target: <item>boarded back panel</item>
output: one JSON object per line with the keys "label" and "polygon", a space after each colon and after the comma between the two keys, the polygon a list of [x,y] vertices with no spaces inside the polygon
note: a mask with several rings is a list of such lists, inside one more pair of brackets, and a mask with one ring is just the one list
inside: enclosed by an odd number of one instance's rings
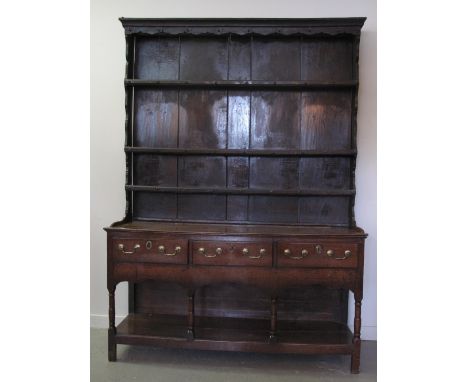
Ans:
{"label": "boarded back panel", "polygon": [[298,39],[292,39],[284,38],[280,39],[268,38],[254,37],[252,51],[252,80],[259,80],[284,81],[292,81],[300,79],[300,43]]}
{"label": "boarded back panel", "polygon": [[321,38],[305,38],[302,43],[302,79],[305,80],[329,82],[338,81],[347,81],[352,80],[352,71],[353,49],[352,40],[344,38],[340,39]]}
{"label": "boarded back panel", "polygon": [[147,154],[134,154],[134,184],[137,185],[160,186],[166,186],[173,187],[177,185],[177,157],[173,156],[162,156]]}
{"label": "boarded back panel", "polygon": [[249,201],[249,220],[257,222],[276,223],[297,223],[298,201],[298,197],[272,196],[250,196]]}
{"label": "boarded back panel", "polygon": [[229,104],[228,127],[228,148],[237,149],[244,149],[249,148],[250,116],[250,92],[242,91],[229,91]]}
{"label": "boarded back panel", "polygon": [[293,149],[299,147],[300,143],[300,92],[295,92],[286,91],[281,93],[273,92],[252,92],[251,133],[251,148],[264,148]]}
{"label": "boarded back panel", "polygon": [[135,192],[133,199],[133,212],[134,218],[153,219],[175,219],[177,215],[177,195],[171,194],[164,194],[149,192]]}
{"label": "boarded back panel", "polygon": [[250,37],[243,37],[231,36],[230,44],[229,59],[229,80],[247,80],[251,79],[251,50]]}
{"label": "boarded back panel", "polygon": [[198,81],[205,80],[226,80],[228,68],[227,63],[228,51],[226,38],[199,38],[194,37],[190,38],[181,38],[181,45],[180,72],[180,80],[187,80]]}
{"label": "boarded back panel", "polygon": [[227,100],[226,91],[187,90],[180,92],[180,115],[179,146],[183,148],[197,148],[201,149],[208,148],[225,148],[226,144],[227,116]]}
{"label": "boarded back panel", "polygon": [[251,188],[256,188],[274,190],[284,190],[297,189],[299,186],[298,178],[299,162],[299,158],[280,158],[258,157],[252,157],[250,163],[250,184]]}
{"label": "boarded back panel", "polygon": [[351,91],[316,91],[314,92],[304,92],[302,98],[302,105],[301,148],[309,150],[330,150],[351,149],[351,123],[352,95]]}
{"label": "boarded back panel", "polygon": [[299,223],[308,223],[318,225],[349,225],[349,208],[350,198],[337,196],[325,197],[313,196],[315,197],[303,197],[299,198]]}
{"label": "boarded back panel", "polygon": [[156,37],[154,38],[140,37],[137,40],[135,70],[135,79],[162,80],[177,80],[179,73],[179,39],[176,37]]}
{"label": "boarded back panel", "polygon": [[310,158],[300,158],[300,189],[350,189],[350,174],[351,158],[316,157]]}
{"label": "boarded back panel", "polygon": [[137,89],[135,92],[135,109],[136,113],[134,123],[134,140],[133,145],[136,146],[166,148],[173,148],[177,147],[178,112],[178,96],[177,91],[160,91],[152,89]]}
{"label": "boarded back panel", "polygon": [[179,160],[179,187],[213,187],[224,188],[226,184],[226,157],[195,156],[191,156],[189,157],[181,157]]}
{"label": "boarded back panel", "polygon": [[226,220],[226,195],[198,195],[182,194],[178,196],[178,214],[179,218],[189,220]]}
{"label": "boarded back panel", "polygon": [[249,197],[242,195],[227,195],[227,220],[232,221],[248,221],[248,213]]}
{"label": "boarded back panel", "polygon": [[227,186],[235,188],[245,188],[249,186],[249,159],[246,157],[228,157],[228,177]]}

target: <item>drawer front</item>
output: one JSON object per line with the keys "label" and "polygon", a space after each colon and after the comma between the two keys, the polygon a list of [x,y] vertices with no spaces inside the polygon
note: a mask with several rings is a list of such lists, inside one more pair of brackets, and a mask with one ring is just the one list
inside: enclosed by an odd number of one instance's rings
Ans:
{"label": "drawer front", "polygon": [[192,245],[193,264],[200,265],[240,266],[257,266],[272,267],[272,242],[268,241],[256,242],[241,242],[219,241],[194,241]]}
{"label": "drawer front", "polygon": [[318,242],[296,242],[278,241],[277,267],[307,267],[356,268],[358,264],[358,244],[354,243],[331,243],[316,241]]}
{"label": "drawer front", "polygon": [[147,262],[156,263],[179,264],[187,264],[188,254],[188,241],[185,239],[170,239],[160,238],[138,239],[129,239],[113,239],[113,255],[114,261],[129,262]]}

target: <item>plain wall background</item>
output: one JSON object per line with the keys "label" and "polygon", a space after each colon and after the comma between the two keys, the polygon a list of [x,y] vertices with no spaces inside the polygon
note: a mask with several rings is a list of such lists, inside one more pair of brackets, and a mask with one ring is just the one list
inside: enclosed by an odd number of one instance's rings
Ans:
{"label": "plain wall background", "polygon": [[[90,254],[91,274],[91,327],[107,327],[107,317],[108,301],[106,285],[106,235],[102,228],[124,217],[125,203],[124,185],[125,181],[124,128],[125,111],[124,106],[124,93],[125,45],[124,32],[118,17],[243,17],[284,18],[351,17],[368,17],[362,31],[360,50],[360,82],[359,93],[356,183],[357,191],[355,209],[357,224],[369,234],[366,244],[364,284],[364,296],[362,310],[362,339],[376,339],[377,333],[377,290],[376,238],[377,232],[376,205],[376,128],[377,78],[376,73],[377,39],[376,0],[290,0],[286,1],[248,0],[227,1],[223,0],[176,1],[132,0],[91,0],[91,190]],[[127,283],[120,283],[116,292],[116,309],[117,321],[127,313]],[[350,304],[350,324],[355,308]]]}

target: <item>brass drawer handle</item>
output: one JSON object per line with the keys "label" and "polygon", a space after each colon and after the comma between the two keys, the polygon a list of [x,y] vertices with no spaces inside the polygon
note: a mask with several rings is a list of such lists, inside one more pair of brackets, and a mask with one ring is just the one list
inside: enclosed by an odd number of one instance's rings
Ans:
{"label": "brass drawer handle", "polygon": [[283,253],[286,256],[292,259],[293,259],[297,260],[302,259],[309,255],[309,254],[308,250],[304,249],[301,250],[301,255],[299,256],[292,256],[291,250],[289,249],[285,249]]}
{"label": "brass drawer handle", "polygon": [[217,253],[213,254],[210,254],[206,253],[205,248],[201,247],[198,250],[199,254],[200,254],[208,258],[212,258],[217,257],[217,256],[222,254],[222,248],[216,248],[215,252]]}
{"label": "brass drawer handle", "polygon": [[166,249],[164,245],[160,245],[159,247],[158,245],[158,253],[162,255],[169,256],[174,256],[178,255],[181,251],[182,248],[180,246],[176,246],[175,249],[174,253],[165,253]]}
{"label": "brass drawer handle", "polygon": [[[345,256],[339,257],[333,257],[334,260],[344,260],[348,258],[352,255],[352,252],[349,250],[345,250],[344,255]],[[326,255],[330,257],[334,256],[335,252],[334,251],[330,249],[331,250],[327,250]]]}
{"label": "brass drawer handle", "polygon": [[266,253],[266,249],[262,248],[260,249],[259,254],[260,255],[254,256],[256,255],[251,255],[249,256],[249,252],[248,248],[243,248],[242,253],[244,254],[242,255],[248,256],[248,258],[253,259],[258,259],[263,257]]}
{"label": "brass drawer handle", "polygon": [[133,254],[140,248],[140,244],[135,244],[133,250],[134,251],[125,251],[125,247],[124,244],[120,244],[122,243],[118,244],[118,249],[125,255],[129,255]]}

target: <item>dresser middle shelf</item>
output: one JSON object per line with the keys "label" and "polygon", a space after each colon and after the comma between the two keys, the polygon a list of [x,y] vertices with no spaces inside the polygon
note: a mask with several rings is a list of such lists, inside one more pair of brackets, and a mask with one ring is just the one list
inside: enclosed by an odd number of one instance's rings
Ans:
{"label": "dresser middle shelf", "polygon": [[199,155],[222,156],[259,156],[282,157],[319,157],[323,156],[350,157],[355,157],[358,151],[353,149],[343,150],[296,150],[274,149],[197,149],[175,148],[163,148],[141,147],[126,146],[124,150],[130,153],[148,153],[162,155]]}
{"label": "dresser middle shelf", "polygon": [[289,190],[279,189],[236,188],[196,187],[174,187],[156,186],[126,185],[126,190],[131,191],[142,191],[149,192],[170,193],[193,194],[229,194],[262,195],[272,195],[295,196],[307,196],[311,195],[316,196],[351,196],[355,195],[355,189],[338,190],[328,189],[293,189]]}

